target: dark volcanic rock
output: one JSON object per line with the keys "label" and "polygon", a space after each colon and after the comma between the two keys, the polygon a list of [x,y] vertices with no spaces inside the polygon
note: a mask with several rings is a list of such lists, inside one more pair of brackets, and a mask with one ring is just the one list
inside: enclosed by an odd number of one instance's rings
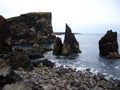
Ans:
{"label": "dark volcanic rock", "polygon": [[54,42],[53,54],[56,55],[60,55],[61,53],[63,44],[62,43],[61,38],[57,37]]}
{"label": "dark volcanic rock", "polygon": [[28,54],[30,59],[35,60],[33,59],[43,58],[44,56],[40,49],[39,49],[30,48],[26,50]]}
{"label": "dark volcanic rock", "polygon": [[79,48],[79,44],[76,39],[74,35],[71,31],[70,27],[66,24],[66,28],[65,35],[64,43],[62,45],[62,42],[60,38],[56,38],[55,42],[54,40],[54,45],[53,54],[58,55],[66,55],[64,56],[69,55],[77,53],[80,53],[81,52]]}
{"label": "dark volcanic rock", "polygon": [[13,69],[11,69],[11,67],[7,65],[5,60],[0,60],[0,90],[2,90],[2,87],[7,84],[10,84],[20,79],[20,77],[14,73]]}
{"label": "dark volcanic rock", "polygon": [[37,42],[35,43],[44,42],[53,42],[53,41],[55,38],[55,36],[52,29],[51,18],[52,20],[51,16],[52,17],[50,12],[40,12],[36,13],[33,13],[23,14],[18,17],[14,17],[7,20],[9,27],[12,31],[13,35],[13,43],[17,44],[24,43],[33,43]]}
{"label": "dark volcanic rock", "polygon": [[12,49],[11,40],[12,36],[10,30],[9,30],[7,21],[4,17],[0,16],[0,54],[3,53],[7,53],[11,51]]}
{"label": "dark volcanic rock", "polygon": [[66,24],[65,38],[64,41],[62,51],[62,55],[70,55],[76,53],[80,53],[81,52],[79,48],[79,44],[76,39],[74,35],[71,31],[70,27]]}
{"label": "dark volcanic rock", "polygon": [[13,68],[13,69],[17,69],[17,68],[21,67],[25,69],[30,69],[31,67],[31,61],[28,54],[25,50],[17,48],[18,49],[13,50],[10,54],[9,52],[9,55],[8,55],[4,58],[9,60],[7,60],[7,64]]}
{"label": "dark volcanic rock", "polygon": [[107,32],[99,41],[99,48],[100,56],[102,56],[110,58],[120,58],[119,52],[118,51],[118,47],[117,36],[117,32],[112,32],[112,30],[108,31]]}
{"label": "dark volcanic rock", "polygon": [[44,60],[37,60],[32,62],[32,64],[35,66],[39,66],[37,65],[42,64],[44,66],[52,68],[55,66],[55,63],[52,62],[46,59],[42,59]]}

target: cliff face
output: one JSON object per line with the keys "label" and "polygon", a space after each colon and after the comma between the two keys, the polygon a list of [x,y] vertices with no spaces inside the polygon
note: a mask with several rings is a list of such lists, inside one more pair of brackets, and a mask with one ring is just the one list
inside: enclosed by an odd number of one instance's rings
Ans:
{"label": "cliff face", "polygon": [[8,53],[12,50],[11,39],[12,36],[9,28],[8,27],[7,21],[4,17],[0,15],[0,54],[3,53]]}
{"label": "cliff face", "polygon": [[52,16],[50,12],[41,12],[39,13],[29,13],[20,15],[20,16],[7,19],[8,25],[8,26],[10,29],[13,35],[12,34],[12,39],[13,43],[17,44],[26,43],[33,43],[37,42],[35,43],[44,42],[53,42],[54,38],[55,40],[55,35],[54,35],[51,22],[52,22],[51,19],[52,21]]}

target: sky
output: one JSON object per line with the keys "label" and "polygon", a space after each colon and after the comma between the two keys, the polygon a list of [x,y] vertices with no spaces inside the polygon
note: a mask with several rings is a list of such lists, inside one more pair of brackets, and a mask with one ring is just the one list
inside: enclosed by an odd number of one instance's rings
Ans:
{"label": "sky", "polygon": [[88,33],[105,33],[107,30],[111,29],[114,31],[118,31],[116,32],[120,33],[120,11],[119,13],[120,7],[120,0],[0,0],[0,15],[2,15],[6,18],[15,17],[13,16],[18,16],[21,14],[22,14],[30,12],[52,12],[52,20],[53,30],[56,32],[60,32],[65,31],[65,23],[67,23],[71,28],[73,32]]}

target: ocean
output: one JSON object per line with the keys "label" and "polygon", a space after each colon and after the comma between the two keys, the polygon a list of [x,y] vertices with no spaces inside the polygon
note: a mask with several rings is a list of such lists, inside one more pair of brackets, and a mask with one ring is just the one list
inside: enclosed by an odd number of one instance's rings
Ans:
{"label": "ocean", "polygon": [[[68,56],[57,56],[53,55],[53,52],[52,51],[48,52],[45,54],[45,58],[46,58],[56,63],[57,66],[61,65],[66,66],[68,66],[76,69],[77,70],[83,70],[90,69],[92,73],[96,74],[99,73],[103,73],[101,74],[106,75],[107,78],[110,78],[111,77],[115,79],[119,79],[120,81],[120,59],[108,59],[101,57],[100,57],[99,53],[99,49],[98,42],[100,39],[104,34],[76,34],[75,36],[79,43],[80,49],[83,52],[81,53],[80,53]],[[119,49],[120,47],[120,35],[118,35],[118,39]],[[64,36],[64,35],[58,35],[56,36],[61,37],[61,38],[63,42]],[[120,48],[119,51],[120,53]]]}

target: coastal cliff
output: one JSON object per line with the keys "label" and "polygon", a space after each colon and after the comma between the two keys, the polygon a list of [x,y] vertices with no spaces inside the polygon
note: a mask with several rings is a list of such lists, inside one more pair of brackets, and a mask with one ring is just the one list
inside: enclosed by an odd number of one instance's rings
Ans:
{"label": "coastal cliff", "polygon": [[48,42],[53,42],[53,41],[55,38],[55,36],[53,32],[52,23],[52,16],[51,12],[35,12],[37,13],[32,13],[22,14],[19,16],[7,19],[8,24],[8,28],[11,30],[12,34],[12,41],[14,44],[29,43],[33,43]]}

